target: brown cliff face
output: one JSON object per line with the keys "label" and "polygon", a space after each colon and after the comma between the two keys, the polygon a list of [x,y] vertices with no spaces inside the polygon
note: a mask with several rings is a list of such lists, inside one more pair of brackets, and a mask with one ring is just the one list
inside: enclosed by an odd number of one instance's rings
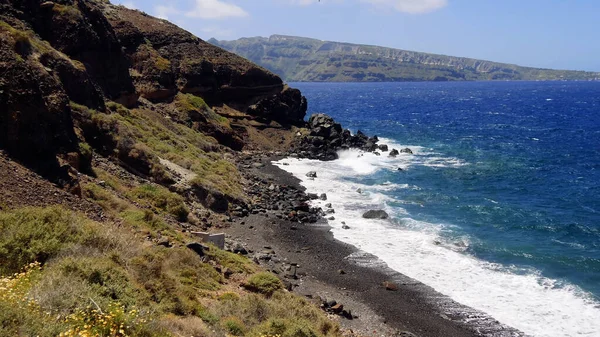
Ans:
{"label": "brown cliff face", "polygon": [[122,44],[130,61],[135,85],[141,95],[153,101],[160,101],[172,97],[176,92],[191,93],[202,97],[210,104],[232,104],[240,107],[254,104],[263,96],[276,94],[282,91],[283,84],[280,78],[273,74],[240,57],[212,45],[198,38],[167,21],[154,18],[143,13],[125,8],[106,5],[103,10]]}
{"label": "brown cliff face", "polygon": [[[197,158],[207,157],[197,166],[199,176],[215,167],[227,166],[215,159],[226,147],[238,151],[252,144],[252,148],[259,148],[264,140],[274,134],[280,140],[288,125],[301,125],[306,112],[306,101],[298,90],[287,88],[279,77],[247,60],[207,43],[170,23],[102,0],[0,0],[0,148],[55,181],[67,181],[75,176],[73,171],[90,169],[91,152],[88,143],[100,155],[112,158],[131,171],[168,186],[172,181],[158,160],[170,154],[160,142],[175,138],[188,145],[176,147]],[[267,128],[272,120],[281,127],[275,132],[260,136],[260,130],[250,130],[257,122]],[[156,139],[147,130],[148,126],[165,131]],[[206,180],[213,190],[219,189],[217,176]],[[190,144],[198,144],[198,148],[189,151]],[[186,164],[181,155],[172,155]],[[261,141],[253,144],[253,135]]]}

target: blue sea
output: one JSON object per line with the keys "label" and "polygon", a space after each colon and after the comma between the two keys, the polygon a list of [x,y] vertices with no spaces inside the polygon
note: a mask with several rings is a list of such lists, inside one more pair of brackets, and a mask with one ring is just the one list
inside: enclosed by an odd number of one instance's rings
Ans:
{"label": "blue sea", "polygon": [[[431,287],[461,303],[487,313],[501,322],[534,336],[600,336],[600,82],[430,82],[423,83],[290,83],[302,91],[309,101],[309,113],[326,112],[353,132],[360,130],[369,135],[376,135],[391,148],[410,148],[414,153],[391,158],[383,151],[380,156],[355,150],[340,152],[340,159],[332,162],[285,159],[289,165],[281,167],[299,176],[309,191],[327,193],[336,211],[335,220],[329,222],[334,236],[380,258],[392,268]],[[389,220],[366,220],[361,217],[364,210],[383,208],[392,216]],[[307,170],[317,170],[318,178],[312,181],[303,176]]]}

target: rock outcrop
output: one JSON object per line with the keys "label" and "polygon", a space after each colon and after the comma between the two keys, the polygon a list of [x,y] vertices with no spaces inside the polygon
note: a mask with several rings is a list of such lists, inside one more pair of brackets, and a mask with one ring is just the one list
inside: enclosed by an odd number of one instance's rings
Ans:
{"label": "rock outcrop", "polygon": [[368,210],[370,211],[365,212],[362,217],[368,219],[386,219],[390,216],[383,210]]}
{"label": "rock outcrop", "polygon": [[155,18],[138,11],[104,4],[102,9],[124,49],[131,66],[133,81],[138,92],[144,97],[152,101],[162,101],[174,96],[177,92],[190,93],[202,97],[210,104],[232,104],[238,106],[250,106],[265,97],[281,93],[284,88],[282,80],[277,76],[234,54],[225,51],[208,43],[167,21]]}
{"label": "rock outcrop", "polygon": [[[154,120],[160,115],[194,130],[204,137],[214,138],[219,144],[238,151],[247,145],[245,126],[234,126],[225,118],[216,114],[210,107],[233,109],[239,118],[267,123],[275,121],[283,125],[302,125],[306,110],[306,100],[297,89],[287,88],[279,77],[242,58],[210,44],[166,21],[101,0],[77,1],[0,0],[0,143],[0,149],[5,149],[13,156],[56,181],[74,179],[65,174],[89,167],[91,152],[86,143],[102,155],[115,157],[136,174],[153,175],[160,167],[157,155],[147,148],[132,129],[139,126],[124,127],[122,118],[127,117],[129,107],[152,111]],[[202,150],[216,151],[218,146],[202,145]],[[170,180],[167,176],[156,180],[168,184]]]}
{"label": "rock outcrop", "polygon": [[300,137],[294,148],[295,153],[299,156],[312,159],[327,160],[333,160],[338,158],[337,151],[343,149],[357,148],[365,151],[372,152],[378,149],[378,137],[374,136],[370,138],[359,130],[354,136],[349,130],[342,128],[341,124],[335,122],[333,118],[323,113],[318,113],[312,115],[309,119],[307,126],[309,133]]}

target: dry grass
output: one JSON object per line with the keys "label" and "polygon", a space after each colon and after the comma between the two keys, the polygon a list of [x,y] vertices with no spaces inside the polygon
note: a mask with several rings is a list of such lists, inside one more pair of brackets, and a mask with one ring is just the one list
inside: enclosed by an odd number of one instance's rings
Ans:
{"label": "dry grass", "polygon": [[[79,336],[160,336],[179,335],[222,336],[262,336],[279,334],[284,337],[324,336],[339,336],[338,327],[327,319],[324,313],[304,299],[279,289],[281,285],[268,274],[262,273],[249,259],[211,247],[207,253],[208,261],[204,261],[195,253],[184,246],[171,248],[152,245],[126,227],[120,227],[109,223],[101,224],[89,220],[58,207],[44,208],[27,208],[0,213],[0,246],[4,255],[0,261],[1,275],[10,275],[0,279],[0,321],[5,322],[0,329],[0,335]],[[260,293],[248,293],[240,288],[239,279],[247,279],[261,289]],[[106,191],[92,190],[105,202],[120,208],[120,201],[110,200]],[[225,267],[240,276],[226,279],[220,273]],[[34,261],[43,256],[43,266]],[[26,271],[11,275],[12,271],[22,269]]]}

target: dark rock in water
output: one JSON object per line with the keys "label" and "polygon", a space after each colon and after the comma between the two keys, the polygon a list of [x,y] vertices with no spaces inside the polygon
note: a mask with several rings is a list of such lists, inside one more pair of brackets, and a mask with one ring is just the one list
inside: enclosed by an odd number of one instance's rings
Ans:
{"label": "dark rock in water", "polygon": [[396,169],[399,171],[403,171],[403,169],[399,167]]}
{"label": "dark rock in water", "polygon": [[371,152],[375,151],[378,147],[376,143],[369,140],[369,142],[368,140],[364,146],[363,145],[363,150],[370,152]]}
{"label": "dark rock in water", "polygon": [[383,210],[369,210],[363,214],[363,218],[372,219],[386,219],[390,216]]}
{"label": "dark rock in water", "polygon": [[373,154],[377,155],[375,156],[379,156],[382,154],[376,151],[374,151]]}
{"label": "dark rock in water", "polygon": [[401,149],[400,152],[401,153],[413,154],[412,150],[409,148],[403,148],[405,149]]}
{"label": "dark rock in water", "polygon": [[321,200],[325,200],[323,201],[327,200],[327,194],[323,193],[319,196],[320,201]]}
{"label": "dark rock in water", "polygon": [[332,221],[335,220],[335,217],[332,216],[327,219]]}
{"label": "dark rock in water", "polygon": [[346,230],[351,228],[349,226],[344,224],[342,227],[342,229],[346,229]]}
{"label": "dark rock in water", "polygon": [[331,208],[332,206],[332,204],[330,203],[328,203],[326,204],[325,205],[326,208]]}
{"label": "dark rock in water", "polygon": [[379,146],[378,144],[378,149],[382,151],[383,152],[387,152],[388,150],[388,145],[384,144],[380,144]]}
{"label": "dark rock in water", "polygon": [[390,157],[397,157],[395,156],[399,155],[399,151],[395,149],[392,149],[389,154]]}
{"label": "dark rock in water", "polygon": [[362,193],[363,192],[361,188],[358,188],[357,191],[357,193]]}
{"label": "dark rock in water", "polygon": [[319,196],[315,193],[307,193],[307,197],[311,200],[315,200],[319,198]]}
{"label": "dark rock in water", "polygon": [[317,173],[314,171],[310,171],[305,175],[310,178],[315,178],[317,177]]}
{"label": "dark rock in water", "polygon": [[186,245],[186,247],[190,249],[200,256],[201,257],[203,257],[205,255],[205,251],[208,250],[209,250],[209,248],[199,243],[195,242],[194,242]]}

